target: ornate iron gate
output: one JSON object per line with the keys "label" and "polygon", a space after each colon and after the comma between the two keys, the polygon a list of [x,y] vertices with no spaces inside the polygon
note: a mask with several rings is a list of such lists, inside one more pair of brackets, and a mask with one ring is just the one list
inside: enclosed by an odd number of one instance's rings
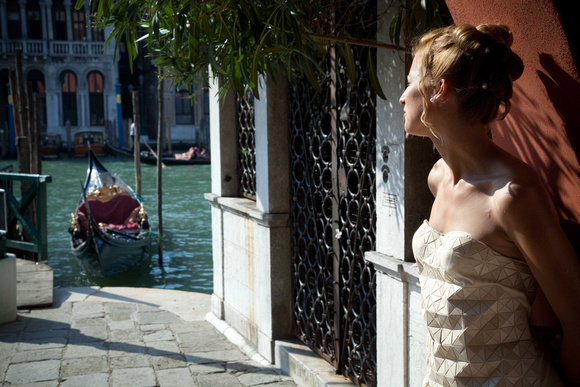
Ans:
{"label": "ornate iron gate", "polygon": [[364,262],[364,252],[374,249],[376,216],[375,207],[375,96],[367,76],[367,59],[375,57],[374,50],[363,47],[352,47],[358,74],[357,84],[351,84],[344,66],[340,61],[335,61],[332,47],[327,62],[327,78],[322,87],[322,92],[316,92],[305,79],[292,84],[290,95],[290,148],[292,185],[291,189],[292,243],[292,260],[294,272],[294,298],[293,311],[295,335],[336,367],[337,371],[349,377],[359,385],[376,385],[376,315],[375,272],[373,266]]}

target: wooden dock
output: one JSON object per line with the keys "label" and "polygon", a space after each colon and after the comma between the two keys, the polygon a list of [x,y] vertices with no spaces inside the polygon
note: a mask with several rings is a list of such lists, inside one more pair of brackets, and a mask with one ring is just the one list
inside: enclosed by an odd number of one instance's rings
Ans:
{"label": "wooden dock", "polygon": [[46,306],[52,305],[53,301],[53,269],[45,263],[35,263],[37,262],[16,258],[17,274],[17,307],[22,308]]}

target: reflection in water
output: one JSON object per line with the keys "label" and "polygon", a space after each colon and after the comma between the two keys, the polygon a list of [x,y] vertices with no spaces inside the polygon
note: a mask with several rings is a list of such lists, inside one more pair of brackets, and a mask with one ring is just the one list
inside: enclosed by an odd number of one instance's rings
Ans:
{"label": "reflection in water", "polygon": [[[164,231],[163,266],[158,265],[157,244],[153,246],[154,255],[143,266],[132,271],[108,277],[92,277],[85,274],[80,263],[76,261],[71,252],[69,228],[70,224],[70,213],[74,211],[81,194],[79,179],[84,181],[87,167],[87,159],[69,159],[65,157],[59,160],[43,160],[42,173],[52,176],[52,182],[48,184],[48,264],[54,269],[54,287],[102,286],[153,287],[207,293],[211,293],[213,276],[211,236],[211,215],[210,206],[202,195],[210,190],[210,165],[198,165],[170,166],[162,170],[163,197],[163,227]],[[141,165],[142,183],[142,196],[154,231],[157,230],[156,166]],[[132,160],[110,156],[99,158],[111,173],[116,173],[134,188],[135,184],[134,164]]]}

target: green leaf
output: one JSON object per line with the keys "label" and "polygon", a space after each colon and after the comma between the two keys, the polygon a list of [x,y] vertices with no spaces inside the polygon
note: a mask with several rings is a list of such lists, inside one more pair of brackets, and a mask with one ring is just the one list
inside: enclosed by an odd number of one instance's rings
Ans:
{"label": "green leaf", "polygon": [[357,80],[357,72],[354,58],[351,46],[347,43],[342,44],[338,44],[339,51],[345,60],[346,67],[348,76],[351,82],[351,83],[355,84]]}
{"label": "green leaf", "polygon": [[367,63],[368,69],[369,80],[373,89],[377,95],[383,100],[387,100],[386,96],[385,96],[378,78],[376,68],[374,62],[374,60],[371,49],[367,49],[368,53]]}

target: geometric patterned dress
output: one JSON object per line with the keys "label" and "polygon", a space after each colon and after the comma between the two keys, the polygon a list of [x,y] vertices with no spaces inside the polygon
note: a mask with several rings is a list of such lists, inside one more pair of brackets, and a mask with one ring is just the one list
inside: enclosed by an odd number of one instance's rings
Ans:
{"label": "geometric patterned dress", "polygon": [[423,386],[563,386],[561,379],[549,360],[549,356],[532,336],[529,327],[530,308],[537,289],[537,284],[526,262],[501,255],[467,233],[459,230],[441,234],[424,221],[413,237],[413,250],[417,263],[421,288],[423,313],[428,329],[429,367]]}

